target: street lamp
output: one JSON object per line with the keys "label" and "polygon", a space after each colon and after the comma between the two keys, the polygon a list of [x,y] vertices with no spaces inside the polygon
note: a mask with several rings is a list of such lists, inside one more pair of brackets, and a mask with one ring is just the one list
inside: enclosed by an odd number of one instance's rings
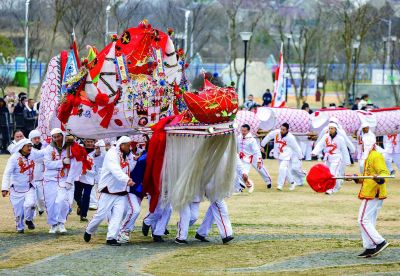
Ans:
{"label": "street lamp", "polygon": [[394,63],[394,57],[395,43],[397,39],[397,37],[395,36],[391,36],[391,41],[393,44],[391,50],[392,48],[391,55],[391,85],[395,84],[394,83],[393,75]]}
{"label": "street lamp", "polygon": [[29,8],[30,0],[26,0],[25,5],[26,3],[25,15],[25,61],[26,65],[27,81],[27,93],[29,98],[30,86],[30,82],[28,64],[29,55],[28,51],[29,35],[29,26],[28,22],[29,16]]}
{"label": "street lamp", "polygon": [[351,102],[349,98],[349,103],[350,103],[354,102],[355,96],[355,92],[356,74],[357,70],[356,70],[357,52],[360,46],[360,38],[361,37],[357,36],[357,39],[354,41],[352,46],[354,50],[353,61],[353,77],[352,94],[352,100]]}
{"label": "street lamp", "polygon": [[241,39],[243,40],[244,44],[244,72],[243,89],[243,102],[245,102],[246,96],[246,76],[247,58],[247,46],[248,42],[251,38],[252,34],[252,32],[240,32]]}
{"label": "street lamp", "polygon": [[[383,60],[382,67],[382,86],[385,82],[385,66],[386,62],[384,61]],[[382,39],[384,44],[384,59],[385,59],[387,52],[386,54],[387,48],[387,37],[383,37]]]}
{"label": "street lamp", "polygon": [[105,44],[106,46],[108,41],[109,27],[109,17],[111,9],[111,6],[109,5],[107,5],[106,10],[106,20],[105,24],[106,22],[105,29]]}
{"label": "street lamp", "polygon": [[[288,75],[289,73],[289,66],[290,48],[290,41],[292,38],[292,34],[290,33],[285,34],[285,35],[288,41],[287,46],[286,53],[287,51],[286,56],[287,63],[288,65],[286,70],[287,72]],[[288,102],[288,93],[289,79],[287,76],[286,80],[285,91],[285,101]]]}
{"label": "street lamp", "polygon": [[[188,40],[187,42],[188,36],[188,31],[189,17],[191,13],[191,10],[182,8],[177,8],[180,10],[184,11],[185,13],[185,22],[184,39],[184,51],[187,56],[188,46]],[[190,56],[194,55],[193,54],[193,44],[192,46],[193,40],[193,33],[192,31],[190,40],[191,46]],[[192,25],[193,23],[193,18],[192,20]],[[192,27],[193,29],[193,24]]]}

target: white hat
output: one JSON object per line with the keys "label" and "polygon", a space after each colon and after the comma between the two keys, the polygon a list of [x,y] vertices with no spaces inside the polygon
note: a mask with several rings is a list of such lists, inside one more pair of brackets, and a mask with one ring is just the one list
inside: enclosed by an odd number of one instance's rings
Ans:
{"label": "white hat", "polygon": [[317,111],[310,115],[311,119],[312,120],[311,125],[313,129],[318,129],[324,126],[326,126],[326,123],[328,123],[328,116],[326,112]]}
{"label": "white hat", "polygon": [[60,134],[64,135],[63,131],[59,128],[53,128],[50,133],[51,137],[52,136],[56,134]]}
{"label": "white hat", "polygon": [[40,131],[39,131],[35,129],[33,130],[29,133],[29,136],[28,136],[30,140],[37,137],[41,137],[41,135]]}
{"label": "white hat", "polygon": [[328,124],[328,128],[333,127],[337,129],[338,129],[338,125],[335,123],[332,122]]}
{"label": "white hat", "polygon": [[361,126],[361,128],[370,127],[370,124],[366,121],[362,121]]}
{"label": "white hat", "polygon": [[28,144],[32,144],[32,143],[29,139],[25,138],[24,138],[19,141],[18,141],[13,150],[13,152],[17,152],[21,150],[24,146]]}
{"label": "white hat", "polygon": [[129,143],[131,142],[131,138],[127,136],[121,136],[117,141],[116,145],[119,150],[119,147],[120,145],[125,143]]}

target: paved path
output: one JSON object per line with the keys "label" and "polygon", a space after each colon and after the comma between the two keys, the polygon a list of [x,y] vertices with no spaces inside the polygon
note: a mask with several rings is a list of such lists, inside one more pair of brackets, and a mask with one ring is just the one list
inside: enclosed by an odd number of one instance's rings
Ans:
{"label": "paved path", "polygon": [[[145,275],[142,271],[146,261],[150,258],[157,258],[156,254],[161,254],[175,251],[181,248],[173,243],[172,235],[167,242],[160,244],[152,243],[150,238],[146,241],[137,242],[119,247],[111,247],[104,245],[88,250],[79,251],[61,255],[57,255],[16,269],[0,270],[0,275],[107,275]],[[242,268],[233,268],[223,271],[236,273],[255,272],[264,272],[305,271],[310,269],[357,265],[366,263],[371,264],[388,264],[400,262],[400,248],[389,248],[379,257],[371,259],[362,259],[354,257],[359,250],[351,249],[308,254],[303,256],[297,256],[272,263],[267,263],[261,266]],[[315,240],[322,239],[334,239],[359,240],[359,235],[299,234],[291,234],[289,235],[242,235],[235,238],[234,242],[257,241],[288,240],[311,239]],[[24,245],[34,242],[49,240],[55,237],[45,233],[37,233],[26,235],[5,234],[0,237],[0,254],[6,252],[17,245]],[[209,246],[209,244],[200,243],[190,239],[191,246]],[[395,239],[400,240],[400,235],[387,235],[388,240]],[[220,238],[215,236],[210,239],[212,243],[221,243]],[[80,230],[70,231],[70,235],[82,235]],[[101,228],[101,232],[106,231]]]}

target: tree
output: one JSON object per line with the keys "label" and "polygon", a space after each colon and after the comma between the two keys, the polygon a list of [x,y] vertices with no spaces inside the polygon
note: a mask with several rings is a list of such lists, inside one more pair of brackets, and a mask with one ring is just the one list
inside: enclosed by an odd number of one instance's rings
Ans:
{"label": "tree", "polygon": [[[278,20],[278,26],[281,42],[284,43],[287,39],[290,39],[293,51],[290,57],[292,61],[299,65],[300,75],[300,87],[298,88],[293,82],[293,73],[290,64],[288,53],[283,55],[286,66],[294,89],[297,108],[299,108],[305,101],[304,91],[307,84],[306,82],[308,78],[308,71],[313,63],[315,64],[315,53],[318,36],[320,30],[321,12],[321,8],[317,6],[318,10],[315,17],[313,17],[301,15],[297,18],[288,22],[280,17]],[[285,48],[289,50],[289,45]]]}
{"label": "tree", "polygon": [[[260,21],[265,14],[265,10],[267,6],[267,3],[262,1],[228,0],[219,0],[220,3],[225,10],[228,20],[228,42],[229,64],[233,64],[233,69],[230,65],[230,76],[233,80],[233,72],[235,75],[236,90],[239,86],[239,80],[245,69],[240,70],[237,64],[239,41],[238,32],[244,30],[254,32]],[[254,39],[253,35],[248,42],[248,60],[251,62],[253,50],[252,47],[252,42]],[[240,20],[239,15],[246,18],[246,21]]]}
{"label": "tree", "polygon": [[13,79],[13,77],[11,73],[11,66],[3,66],[3,69],[0,74],[0,89],[2,93],[2,96],[4,99],[5,95],[5,89],[12,83]]}
{"label": "tree", "polygon": [[[361,54],[364,47],[365,40],[372,27],[376,25],[380,17],[385,17],[385,15],[381,13],[374,7],[368,4],[365,4],[361,1],[353,1],[348,0],[340,2],[331,5],[331,8],[337,20],[338,29],[341,35],[341,40],[344,51],[345,63],[345,72],[344,76],[345,92],[344,100],[347,105],[350,106],[350,88],[356,77]],[[353,45],[357,40],[359,43],[358,51],[355,53]]]}
{"label": "tree", "polygon": [[[10,58],[15,56],[16,52],[15,48],[11,40],[5,37],[0,35],[0,52],[4,59],[8,60]],[[0,63],[2,62],[0,59]]]}

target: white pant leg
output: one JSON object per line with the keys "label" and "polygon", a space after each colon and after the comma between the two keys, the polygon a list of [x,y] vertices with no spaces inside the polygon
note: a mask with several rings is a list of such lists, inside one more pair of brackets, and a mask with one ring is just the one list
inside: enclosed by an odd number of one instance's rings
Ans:
{"label": "white pant leg", "polygon": [[120,230],[122,219],[123,221],[124,216],[124,212],[126,208],[127,202],[127,196],[124,196],[112,195],[117,198],[113,198],[113,205],[111,211],[111,215],[108,226],[107,236],[107,240],[116,239],[117,239]]}
{"label": "white pant leg", "polygon": [[261,166],[260,170],[257,166],[257,160],[255,159],[253,159],[252,165],[254,169],[258,172],[264,181],[266,185],[268,185],[272,183],[272,180],[268,172],[265,168],[263,162],[263,160],[261,160]]}
{"label": "white pant leg", "polygon": [[36,199],[37,207],[39,211],[44,211],[45,209],[44,197],[43,190],[43,180],[38,180],[33,183],[35,183]]}
{"label": "white pant leg", "polygon": [[228,213],[228,210],[224,200],[220,200],[222,201],[216,201],[211,204],[213,216],[219,230],[220,234],[222,238],[226,238],[227,236],[231,236],[233,233],[231,224]]}
{"label": "white pant leg", "polygon": [[190,217],[189,226],[191,226],[197,221],[199,216],[199,212],[200,202],[192,202],[190,205]]}
{"label": "white pant leg", "polygon": [[[153,213],[151,213],[149,212],[146,216],[143,221],[146,225],[151,226],[153,232],[155,230],[157,222],[160,218],[162,214],[163,210],[161,206],[161,199],[159,199],[158,203]],[[149,206],[151,200],[149,197],[148,203],[149,201]]]}
{"label": "white pant leg", "polygon": [[390,173],[391,172],[394,170],[392,163],[393,161],[393,157],[391,153],[384,153],[384,157],[385,163]]}
{"label": "white pant leg", "polygon": [[400,153],[393,153],[392,156],[393,161],[395,164],[398,170],[400,170]]}
{"label": "white pant leg", "polygon": [[24,207],[25,193],[15,192],[13,188],[11,188],[10,191],[10,201],[12,205],[15,220],[16,224],[16,230],[24,230],[25,227],[24,222]]}
{"label": "white pant leg", "polygon": [[279,169],[278,184],[278,188],[283,188],[285,182],[288,175],[289,167],[289,160],[279,160]]}
{"label": "white pant leg", "polygon": [[121,226],[121,232],[126,231],[130,232],[134,230],[134,225],[140,213],[141,209],[141,199],[136,196],[135,194],[129,193],[127,197],[127,212]]}
{"label": "white pant leg", "polygon": [[172,212],[172,208],[171,204],[168,203],[163,209],[161,217],[158,220],[156,224],[155,228],[151,228],[155,231],[153,231],[153,235],[156,235],[160,236],[164,235],[165,231],[170,219]]}
{"label": "white pant leg", "polygon": [[312,141],[308,141],[307,144],[305,154],[304,154],[306,162],[307,161],[311,161],[312,159],[312,149],[313,143]]}
{"label": "white pant leg", "polygon": [[69,209],[72,208],[74,200],[74,195],[75,185],[73,185],[71,189],[68,190],[68,195]]}
{"label": "white pant leg", "polygon": [[189,204],[182,208],[182,209],[179,214],[180,216],[180,218],[178,222],[177,223],[177,233],[176,238],[182,240],[186,240],[188,235],[189,226],[191,213],[190,206]]}
{"label": "white pant leg", "polygon": [[359,165],[359,173],[362,174],[364,173],[364,169],[365,159],[360,158],[358,161]]}
{"label": "white pant leg", "polygon": [[[332,175],[336,176],[340,176],[343,170],[343,166],[341,161],[339,159],[338,161],[332,162],[327,162],[327,166],[328,166]],[[342,179],[337,179],[336,182],[336,184],[334,188],[336,191],[340,189],[343,181]]]}
{"label": "white pant leg", "polygon": [[73,189],[68,190],[65,188],[58,186],[57,190],[57,194],[55,202],[55,211],[56,219],[58,223],[64,223],[66,222],[70,207],[70,190],[72,190]]}
{"label": "white pant leg", "polygon": [[211,203],[209,207],[207,210],[202,222],[197,231],[198,234],[204,237],[207,237],[210,230],[214,222],[214,219]]}
{"label": "white pant leg", "polygon": [[371,249],[376,248],[376,246],[384,241],[384,239],[377,231],[374,225],[376,222],[378,211],[382,204],[381,200],[375,198],[371,200],[363,199],[360,207],[359,212],[358,220],[361,232],[363,243],[363,247],[367,249]]}
{"label": "white pant leg", "polygon": [[55,201],[57,196],[58,184],[56,181],[45,181],[43,184],[43,191],[45,203],[45,206],[47,214],[47,223],[50,225],[54,225],[58,223],[57,218],[55,207]]}
{"label": "white pant leg", "polygon": [[95,184],[91,191],[90,200],[89,206],[92,207],[97,207],[98,202],[97,195],[97,184]]}
{"label": "white pant leg", "polygon": [[293,158],[290,163],[290,170],[294,183],[299,186],[303,185],[306,175],[306,174],[302,169],[302,164],[301,160],[297,158]]}
{"label": "white pant leg", "polygon": [[36,188],[31,187],[27,193],[25,193],[23,206],[24,208],[24,214],[25,220],[32,221],[33,221],[34,216],[36,207]]}
{"label": "white pant leg", "polygon": [[90,234],[92,234],[97,231],[97,229],[100,224],[109,214],[110,213],[114,203],[114,199],[115,195],[113,195],[105,193],[100,193],[98,204],[98,208],[96,212],[86,228],[86,232]]}

